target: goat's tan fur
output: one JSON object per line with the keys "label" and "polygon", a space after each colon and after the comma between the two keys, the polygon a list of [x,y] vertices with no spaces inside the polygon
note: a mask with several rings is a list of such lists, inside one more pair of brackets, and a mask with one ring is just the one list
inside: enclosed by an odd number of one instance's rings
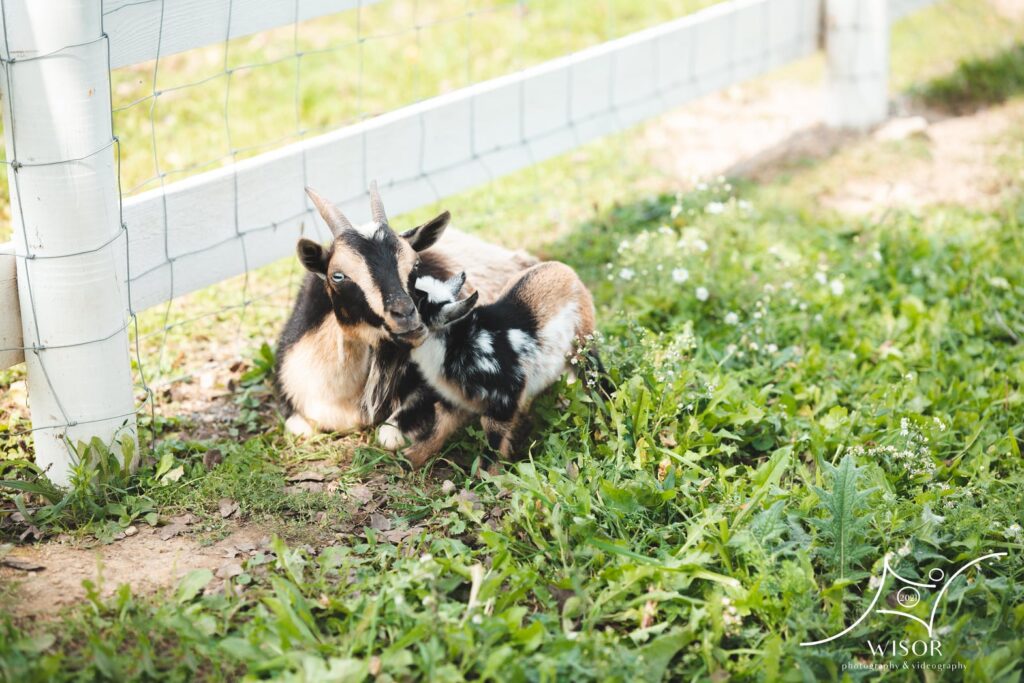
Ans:
{"label": "goat's tan fur", "polygon": [[[361,405],[370,366],[369,359],[370,347],[378,338],[379,332],[366,326],[342,329],[332,318],[316,329],[309,331],[294,344],[283,361],[280,372],[281,387],[291,401],[295,411],[286,426],[291,433],[310,434],[319,431],[350,431],[368,426]],[[449,228],[438,244],[427,251],[441,256],[456,271],[465,270],[468,276],[467,291],[479,290],[482,301],[494,301],[511,278],[536,262],[535,258],[522,251],[512,251]],[[343,253],[344,249],[336,249],[334,259],[344,259],[338,264],[346,275],[355,279],[364,292],[377,292],[377,298],[368,300],[371,308],[380,315],[384,308],[376,286],[362,286],[370,277],[362,260]],[[439,436],[441,444],[462,425],[456,419],[445,419],[438,422],[443,434]],[[416,258],[411,248],[399,254],[399,268],[406,277]]]}

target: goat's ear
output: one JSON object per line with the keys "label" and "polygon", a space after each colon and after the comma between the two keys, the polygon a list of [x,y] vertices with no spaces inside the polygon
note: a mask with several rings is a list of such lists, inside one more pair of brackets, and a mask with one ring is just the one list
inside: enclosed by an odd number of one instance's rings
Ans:
{"label": "goat's ear", "polygon": [[475,292],[465,299],[442,306],[439,316],[442,324],[446,326],[458,321],[470,313],[477,301],[479,296],[479,292]]}
{"label": "goat's ear", "polygon": [[318,243],[302,237],[297,244],[297,253],[300,261],[306,269],[320,277],[322,279],[326,279],[327,262],[328,262],[326,250]]}
{"label": "goat's ear", "polygon": [[443,233],[449,222],[451,217],[450,212],[445,211],[436,217],[425,223],[417,227],[403,233],[402,235],[416,251],[423,251],[434,245]]}

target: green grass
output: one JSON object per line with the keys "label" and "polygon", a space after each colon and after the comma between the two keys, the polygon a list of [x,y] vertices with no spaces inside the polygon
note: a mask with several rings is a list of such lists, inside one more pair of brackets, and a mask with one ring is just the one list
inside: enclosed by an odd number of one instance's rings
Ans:
{"label": "green grass", "polygon": [[953,73],[933,79],[920,89],[920,97],[929,105],[956,112],[970,111],[985,106],[999,104],[1024,91],[1024,44],[1017,44],[995,55],[986,58],[962,60]]}
{"label": "green grass", "polygon": [[[890,214],[883,223],[852,222],[800,206],[762,203],[763,190],[717,184],[687,195],[653,197],[602,214],[553,246],[551,252],[575,266],[594,288],[604,335],[602,350],[618,391],[605,403],[575,385],[544,401],[531,457],[494,477],[470,473],[484,440],[473,430],[453,444],[451,456],[464,467],[444,474],[470,494],[443,493],[430,473],[407,474],[397,462],[361,447],[342,490],[375,472],[390,479],[385,509],[395,525],[418,525],[418,534],[394,545],[369,528],[305,551],[278,544],[275,553],[250,562],[225,594],[199,595],[209,576],[200,572],[166,597],[140,598],[123,591],[109,601],[95,599],[52,624],[8,624],[1,657],[9,678],[228,678],[243,672],[319,681],[329,674],[358,680],[372,669],[394,679],[597,680],[839,678],[842,666],[866,655],[865,638],[922,637],[912,621],[872,619],[855,636],[812,649],[797,644],[834,633],[864,610],[883,553],[900,551],[897,571],[911,579],[1000,549],[1011,554],[961,586],[943,616],[942,655],[928,662],[965,665],[965,680],[1006,680],[1024,654],[1019,522],[1024,493],[1020,440],[1024,424],[1024,317],[1020,310],[1024,267],[1003,255],[1021,251],[1021,204],[990,215],[941,208],[921,215]],[[237,446],[219,441],[225,462],[208,474],[188,447],[167,451],[184,473],[169,489],[144,471],[142,492],[166,512],[186,508],[212,516],[218,497],[233,496],[253,519],[283,515],[282,483],[259,474],[338,454],[318,444],[296,448],[275,431]],[[325,498],[309,500],[299,513],[335,509]],[[836,499],[839,475],[852,499]],[[895,671],[887,678],[910,681],[914,674]]]}
{"label": "green grass", "polygon": [[[109,462],[69,496],[46,489],[20,499],[45,532],[112,539],[128,525],[158,524],[185,510],[199,516],[202,541],[230,531],[216,510],[222,497],[239,502],[241,518],[284,539],[248,561],[222,591],[202,592],[219,582],[201,571],[162,595],[134,595],[125,587],[106,600],[97,593],[50,621],[16,619],[0,611],[0,680],[223,680],[236,678],[426,680],[861,680],[842,667],[871,659],[865,640],[925,637],[911,621],[872,616],[851,636],[811,649],[798,644],[837,632],[862,614],[887,551],[900,575],[921,581],[932,568],[948,571],[990,551],[1011,554],[955,585],[940,618],[942,655],[903,662],[962,666],[937,680],[1019,681],[1024,653],[1022,537],[1024,404],[1024,266],[1020,262],[1024,205],[1017,200],[990,212],[944,206],[855,220],[823,210],[816,199],[822,185],[918,152],[905,146],[858,156],[854,165],[804,164],[770,185],[714,182],[680,194],[637,192],[652,174],[635,148],[636,134],[622,134],[450,200],[460,226],[573,264],[594,291],[603,337],[600,348],[617,390],[608,402],[566,384],[540,402],[531,456],[493,476],[482,471],[483,436],[472,429],[456,439],[432,471],[411,473],[398,460],[355,439],[296,442],[283,435],[262,383],[265,357],[231,398],[245,407],[231,432],[189,441],[190,417],[160,412],[155,426],[164,438],[136,475],[127,476]],[[143,357],[159,379],[190,371],[197,331],[229,330],[243,348],[272,340],[287,309],[291,261],[250,274],[249,295],[267,296],[241,313],[222,306],[241,297],[238,279],[174,302],[169,322],[208,316],[164,333],[164,310],[142,315]],[[920,58],[932,51],[948,72],[957,59],[1016,29],[971,3],[953,1],[896,27],[895,80],[909,86],[943,73]],[[394,528],[415,531],[397,544],[375,529],[346,494],[367,486]],[[338,469],[335,492],[287,491],[289,474],[313,467]],[[22,439],[5,438],[0,478],[33,482]],[[999,169],[1019,181],[1021,131],[1014,129]],[[955,24],[940,8],[972,13],[954,41],[928,42]],[[914,668],[886,672],[886,680],[921,680]],[[8,370],[0,378],[5,388],[21,375]],[[921,30],[909,48],[907,25]]]}

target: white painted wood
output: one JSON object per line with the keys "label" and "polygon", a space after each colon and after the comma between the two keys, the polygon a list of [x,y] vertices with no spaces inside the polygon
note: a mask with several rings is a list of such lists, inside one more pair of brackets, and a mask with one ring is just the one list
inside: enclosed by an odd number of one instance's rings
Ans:
{"label": "white painted wood", "polygon": [[1,79],[6,147],[21,318],[25,352],[36,461],[54,483],[67,484],[73,457],[69,447],[96,436],[109,443],[135,434],[134,406],[126,327],[127,299],[124,284],[125,240],[119,221],[119,202],[112,140],[107,55],[97,3],[93,0],[8,0],[4,5],[8,47],[17,62],[5,65],[6,76]]}
{"label": "white painted wood", "polygon": [[[373,4],[380,0],[103,0],[104,28],[110,37],[112,69],[153,60],[159,54],[164,56],[223,42],[229,35],[232,39],[291,24],[308,20]],[[230,11],[230,34],[228,25]]]}
{"label": "white painted wood", "polygon": [[[730,2],[510,75],[452,92],[381,116],[131,198],[125,202],[124,212],[130,235],[133,305],[137,311],[241,273],[292,253],[301,230],[326,237],[323,226],[314,221],[302,187],[307,183],[340,204],[353,219],[367,219],[368,204],[364,193],[370,179],[378,180],[392,216],[540,161],[712,91],[768,71],[816,50],[820,12],[818,0],[740,0]],[[234,223],[235,181],[238,187],[238,225]],[[764,21],[772,30],[756,30]]]}
{"label": "white painted wood", "polygon": [[16,260],[14,254],[14,245],[10,243],[0,244],[0,369],[4,369],[23,362],[21,319],[19,307],[16,274]]}
{"label": "white painted wood", "polygon": [[865,130],[885,120],[888,115],[889,31],[888,18],[888,0],[826,0],[825,35],[827,62],[827,97],[826,120],[829,125],[838,128]]}

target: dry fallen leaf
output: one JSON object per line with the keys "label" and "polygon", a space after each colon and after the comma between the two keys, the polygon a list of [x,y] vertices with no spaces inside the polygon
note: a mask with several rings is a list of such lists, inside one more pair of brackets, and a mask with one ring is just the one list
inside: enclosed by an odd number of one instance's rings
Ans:
{"label": "dry fallen leaf", "polygon": [[239,504],[235,501],[229,498],[221,498],[218,504],[221,517],[226,519],[239,511]]}
{"label": "dry fallen leaf", "polygon": [[372,491],[364,484],[358,484],[346,491],[348,496],[364,504],[370,501],[373,497]]}
{"label": "dry fallen leaf", "polygon": [[177,536],[188,529],[186,524],[172,523],[160,529],[160,540],[167,541]]}
{"label": "dry fallen leaf", "polygon": [[325,478],[323,473],[311,470],[310,470],[291,475],[286,479],[290,482],[323,482]]}
{"label": "dry fallen leaf", "polygon": [[387,518],[380,514],[376,513],[370,515],[370,527],[378,531],[389,531],[392,527],[391,521]]}
{"label": "dry fallen leaf", "polygon": [[204,467],[208,470],[212,470],[223,461],[223,456],[219,449],[210,449],[203,454],[203,461]]}
{"label": "dry fallen leaf", "polygon": [[234,562],[227,562],[220,566],[215,573],[218,578],[225,579],[230,579],[243,573],[243,569],[240,563]]}
{"label": "dry fallen leaf", "polygon": [[45,569],[43,565],[27,560],[9,557],[0,558],[0,564],[20,571],[33,572],[41,571]]}

